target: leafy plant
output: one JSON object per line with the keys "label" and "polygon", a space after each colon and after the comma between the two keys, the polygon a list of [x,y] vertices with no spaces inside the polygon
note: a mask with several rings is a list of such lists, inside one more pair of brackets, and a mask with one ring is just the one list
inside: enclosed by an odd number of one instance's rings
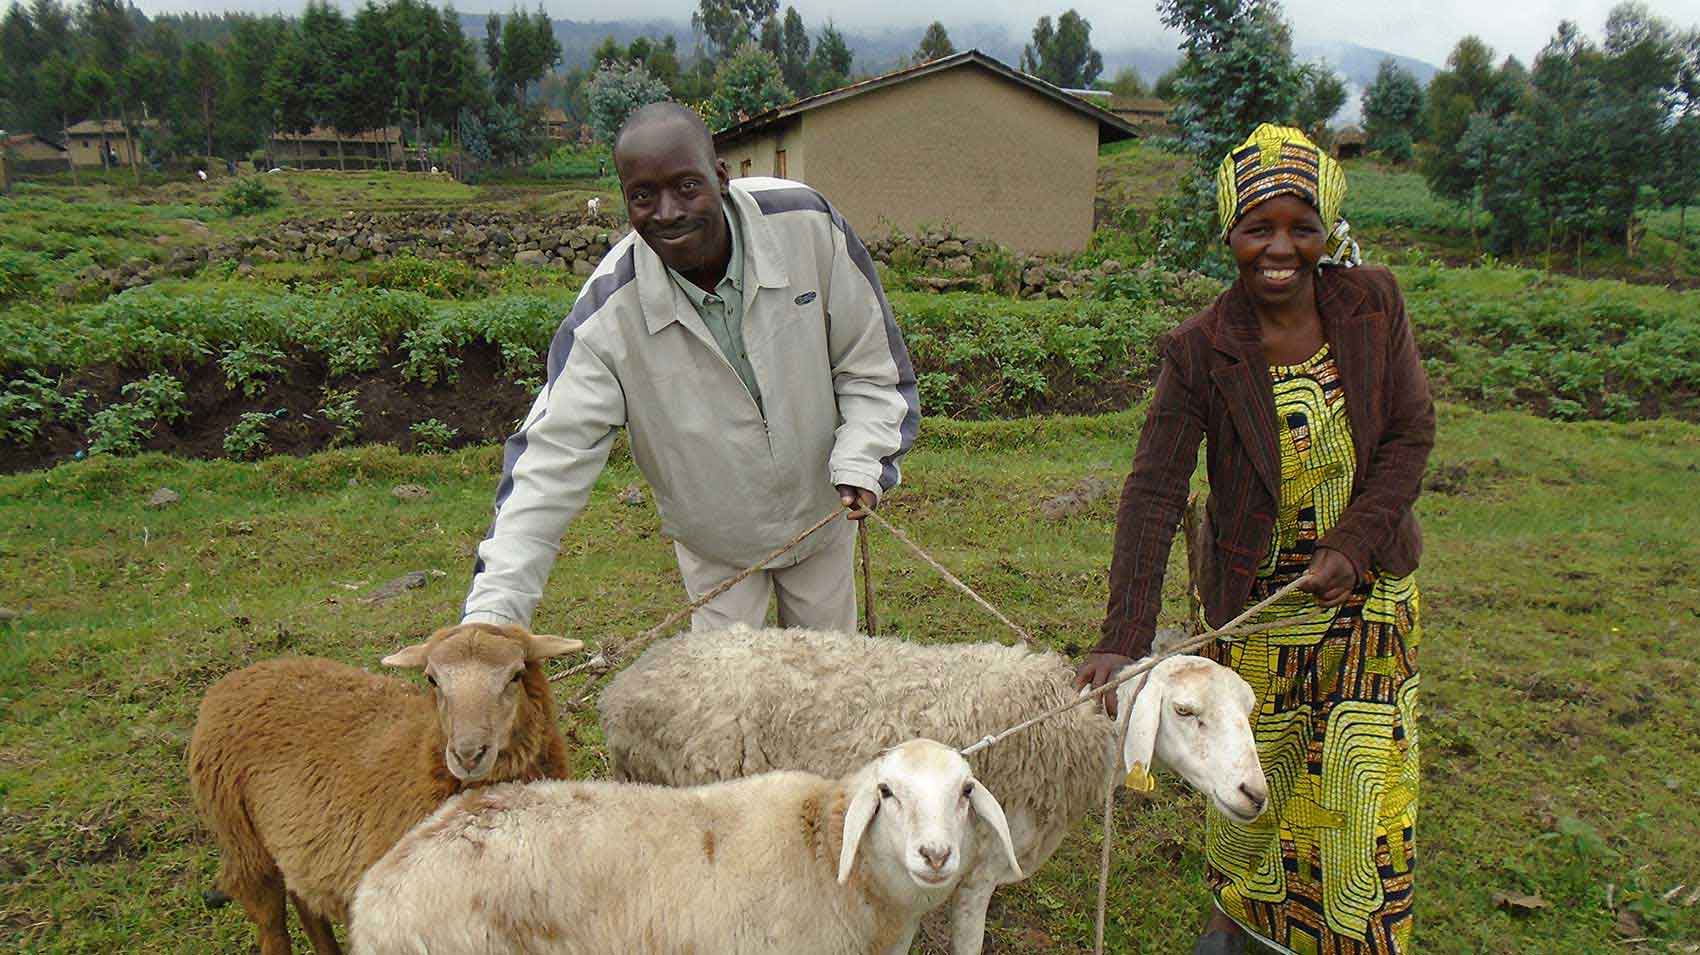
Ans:
{"label": "leafy plant", "polygon": [[458,430],[434,418],[410,425],[409,432],[413,439],[415,450],[425,453],[438,453],[447,451],[458,434]]}
{"label": "leafy plant", "polygon": [[32,369],[26,369],[7,381],[0,393],[0,441],[27,444],[35,440],[42,426],[57,421],[78,423],[84,415],[83,405],[89,395],[84,389],[69,395],[60,394],[58,383]]}
{"label": "leafy plant", "polygon": [[186,416],[186,395],[181,383],[168,374],[154,373],[144,379],[124,385],[120,393],[128,400],[108,406],[91,417],[89,431],[92,436],[90,454],[130,455],[139,451],[141,443],[152,430],[155,423],[170,423]]}
{"label": "leafy plant", "polygon": [[246,397],[258,397],[266,388],[266,379],[278,376],[283,370],[284,353],[275,346],[263,343],[245,343],[237,344],[219,359],[219,366],[225,377],[227,388],[234,390],[240,388]]}
{"label": "leafy plant", "polygon": [[281,194],[257,177],[238,178],[219,198],[218,205],[229,217],[238,217],[267,210],[276,206],[281,201]]}
{"label": "leafy plant", "polygon": [[248,412],[241,415],[237,422],[228,429],[223,444],[224,451],[228,457],[239,460],[251,460],[264,454],[270,448],[266,430],[276,415],[264,412]]}
{"label": "leafy plant", "polygon": [[357,406],[357,389],[335,389],[327,387],[324,391],[319,410],[322,417],[336,428],[330,443],[332,447],[353,443],[363,419],[363,413]]}

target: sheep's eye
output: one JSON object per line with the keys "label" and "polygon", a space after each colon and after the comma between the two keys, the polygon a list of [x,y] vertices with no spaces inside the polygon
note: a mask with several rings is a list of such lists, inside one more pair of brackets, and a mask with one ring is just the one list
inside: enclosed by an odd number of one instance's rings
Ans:
{"label": "sheep's eye", "polygon": [[430,686],[434,687],[434,688],[438,686],[438,682],[434,676],[430,674],[426,674],[427,680]]}
{"label": "sheep's eye", "polygon": [[1177,715],[1183,717],[1191,717],[1197,715],[1197,711],[1192,707],[1182,704],[1176,704],[1174,710]]}
{"label": "sheep's eye", "polygon": [[517,684],[521,682],[524,670],[519,670],[514,673],[509,683]]}
{"label": "sheep's eye", "polygon": [[974,784],[971,782],[964,785],[962,791],[962,797],[968,799],[972,797]]}
{"label": "sheep's eye", "polygon": [[893,798],[893,794],[892,791],[887,784],[881,783],[878,787],[878,791],[881,798],[884,799]]}

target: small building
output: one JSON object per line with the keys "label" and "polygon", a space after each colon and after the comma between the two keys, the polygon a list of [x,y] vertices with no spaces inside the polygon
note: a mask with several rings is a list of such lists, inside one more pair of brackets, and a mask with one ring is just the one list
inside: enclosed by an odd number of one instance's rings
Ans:
{"label": "small building", "polygon": [[67,170],[70,153],[63,145],[33,133],[18,133],[7,135],[0,132],[0,154],[7,162],[9,172],[12,176],[61,172]]}
{"label": "small building", "polygon": [[1350,159],[1361,158],[1365,152],[1367,141],[1367,136],[1363,131],[1355,127],[1347,127],[1341,131],[1334,137],[1333,148],[1334,155],[1339,159]]}
{"label": "small building", "polygon": [[339,168],[339,163],[356,168],[368,168],[385,164],[400,164],[405,160],[404,145],[400,128],[395,125],[384,128],[345,133],[324,127],[314,127],[306,133],[276,132],[269,141],[272,163],[300,168]]}
{"label": "small building", "polygon": [[994,241],[1022,252],[1069,252],[1083,250],[1091,237],[1099,145],[1138,136],[1138,130],[1118,116],[974,49],[802,99],[758,114],[715,134],[717,150],[735,176],[775,176],[803,181],[820,190],[862,234],[877,235],[949,225],[962,235]]}
{"label": "small building", "polygon": [[563,110],[557,107],[547,107],[542,110],[541,119],[546,139],[553,144],[568,144],[576,140],[577,124],[572,123]]}
{"label": "small building", "polygon": [[1147,135],[1167,135],[1173,133],[1174,129],[1169,118],[1173,108],[1171,104],[1163,100],[1151,98],[1133,99],[1113,98],[1106,108]]}
{"label": "small building", "polygon": [[66,145],[76,166],[128,166],[131,162],[131,148],[137,149],[137,159],[141,158],[141,133],[158,128],[158,120],[144,120],[134,124],[130,137],[126,138],[123,121],[116,119],[90,120],[80,122],[68,128]]}

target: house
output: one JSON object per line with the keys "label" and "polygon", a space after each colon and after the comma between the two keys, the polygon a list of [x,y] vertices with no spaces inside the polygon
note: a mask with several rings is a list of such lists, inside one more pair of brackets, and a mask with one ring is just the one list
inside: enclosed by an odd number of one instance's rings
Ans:
{"label": "house", "polygon": [[0,132],[0,155],[4,155],[12,175],[39,173],[63,172],[67,168],[69,152],[64,146],[33,133],[17,133],[8,135]]}
{"label": "house", "polygon": [[1367,140],[1366,134],[1361,130],[1355,127],[1347,127],[1335,136],[1333,145],[1335,157],[1341,159],[1361,158],[1365,152]]}
{"label": "house", "polygon": [[744,120],[714,136],[717,150],[735,176],[775,176],[802,181],[820,190],[860,233],[875,235],[949,225],[962,235],[991,240],[1023,252],[1068,252],[1084,250],[1091,236],[1099,145],[1139,135],[1133,126],[1116,115],[973,49],[789,103]]}
{"label": "house", "polygon": [[137,158],[141,158],[140,134],[144,131],[158,129],[158,120],[144,120],[134,124],[131,134],[127,141],[123,122],[117,119],[91,120],[77,123],[66,130],[68,148],[73,162],[78,166],[128,166],[131,162],[130,148],[138,149]]}
{"label": "house", "polygon": [[563,110],[557,107],[547,107],[542,110],[541,119],[546,139],[555,144],[567,144],[575,140],[577,131],[576,124],[572,123]]}
{"label": "house", "polygon": [[316,126],[306,133],[277,132],[270,139],[270,151],[273,163],[301,168],[339,168],[339,164],[356,168],[368,168],[386,163],[398,164],[404,161],[404,146],[400,128],[396,126],[347,133]]}
{"label": "house", "polygon": [[1168,135],[1173,133],[1174,129],[1169,120],[1173,106],[1164,100],[1151,98],[1135,99],[1113,98],[1106,108],[1147,135]]}

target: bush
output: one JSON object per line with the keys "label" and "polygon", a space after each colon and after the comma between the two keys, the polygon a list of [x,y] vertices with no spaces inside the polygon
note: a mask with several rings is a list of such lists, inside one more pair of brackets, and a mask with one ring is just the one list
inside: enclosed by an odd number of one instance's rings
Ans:
{"label": "bush", "polygon": [[32,369],[27,369],[6,382],[0,393],[0,440],[22,445],[35,441],[42,426],[57,421],[69,424],[80,424],[85,415],[84,404],[90,395],[83,389],[69,395],[61,394],[57,383]]}
{"label": "bush", "polygon": [[236,180],[219,198],[218,205],[229,217],[238,217],[267,210],[276,206],[281,201],[281,194],[267,185],[259,177],[244,177]]}
{"label": "bush", "polygon": [[94,414],[90,420],[91,454],[129,455],[139,452],[141,443],[152,430],[155,423],[170,423],[186,416],[186,395],[181,383],[170,375],[158,373],[125,385],[120,391],[127,401],[111,405]]}
{"label": "bush", "polygon": [[595,179],[614,175],[614,170],[608,146],[598,144],[584,149],[572,146],[561,146],[544,158],[533,163],[528,169],[529,176],[541,179]]}
{"label": "bush", "polygon": [[320,415],[335,428],[329,445],[333,447],[354,443],[364,415],[357,406],[357,391],[353,389],[334,389],[326,387],[320,406]]}
{"label": "bush", "polygon": [[257,397],[265,390],[267,378],[277,376],[283,369],[283,352],[275,346],[263,343],[242,343],[226,352],[219,360],[220,369],[225,375],[227,388],[233,390],[240,388],[246,397]]}
{"label": "bush", "polygon": [[246,412],[227,432],[223,445],[226,456],[238,460],[252,460],[264,454],[269,447],[266,431],[270,423],[275,417],[274,413],[256,412]]}
{"label": "bush", "polygon": [[414,449],[422,453],[439,453],[449,450],[452,442],[458,434],[458,430],[432,417],[425,421],[415,423],[409,427],[409,431],[414,443]]}
{"label": "bush", "polygon": [[407,254],[374,264],[365,274],[365,284],[372,287],[418,293],[434,299],[461,298],[473,293],[485,292],[484,283],[475,269],[461,262],[445,259],[423,259]]}

